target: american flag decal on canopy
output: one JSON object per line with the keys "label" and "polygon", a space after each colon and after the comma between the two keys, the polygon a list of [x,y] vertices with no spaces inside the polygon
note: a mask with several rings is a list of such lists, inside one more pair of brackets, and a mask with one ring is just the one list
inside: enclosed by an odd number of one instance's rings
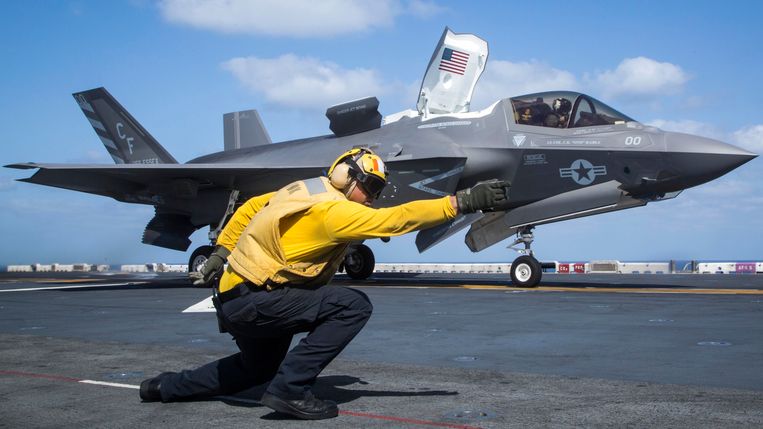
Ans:
{"label": "american flag decal on canopy", "polygon": [[449,48],[445,48],[439,65],[439,70],[455,73],[461,75],[465,73],[469,58],[469,53],[462,52]]}

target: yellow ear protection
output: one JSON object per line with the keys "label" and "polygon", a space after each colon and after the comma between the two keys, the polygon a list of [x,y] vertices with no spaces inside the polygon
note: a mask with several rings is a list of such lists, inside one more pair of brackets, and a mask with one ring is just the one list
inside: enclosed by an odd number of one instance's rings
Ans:
{"label": "yellow ear protection", "polygon": [[350,166],[347,162],[342,162],[331,169],[328,176],[331,184],[338,190],[345,190],[349,186],[352,179],[349,173]]}

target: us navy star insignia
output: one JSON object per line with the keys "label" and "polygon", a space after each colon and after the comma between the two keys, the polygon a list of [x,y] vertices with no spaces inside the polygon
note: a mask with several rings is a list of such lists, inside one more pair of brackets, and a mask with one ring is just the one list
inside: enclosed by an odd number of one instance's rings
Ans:
{"label": "us navy star insignia", "polygon": [[559,169],[561,179],[562,178],[572,178],[575,183],[585,186],[591,184],[597,176],[602,176],[607,175],[607,171],[606,166],[596,166],[584,159],[579,159],[572,162],[571,166],[568,168],[563,168]]}

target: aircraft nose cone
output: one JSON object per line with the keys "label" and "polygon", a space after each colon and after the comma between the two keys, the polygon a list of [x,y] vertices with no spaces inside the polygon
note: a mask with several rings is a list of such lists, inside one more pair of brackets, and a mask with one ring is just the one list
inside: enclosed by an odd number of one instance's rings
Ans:
{"label": "aircraft nose cone", "polygon": [[758,155],[735,146],[717,140],[691,135],[679,133],[667,133],[665,138],[667,149],[671,156],[675,169],[680,172],[683,188],[695,186],[715,179],[727,173],[757,157]]}

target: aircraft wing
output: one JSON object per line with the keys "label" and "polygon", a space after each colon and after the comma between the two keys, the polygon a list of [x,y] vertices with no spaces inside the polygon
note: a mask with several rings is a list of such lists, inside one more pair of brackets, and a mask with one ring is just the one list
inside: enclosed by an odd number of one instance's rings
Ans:
{"label": "aircraft wing", "polygon": [[123,164],[111,165],[22,163],[9,165],[5,167],[20,169],[38,169],[31,177],[18,180],[25,182],[61,188],[110,197],[118,201],[151,205],[155,207],[155,216],[148,222],[142,238],[143,243],[184,251],[192,243],[188,238],[193,231],[205,225],[215,225],[220,222],[230,201],[231,194],[235,189],[245,196],[255,195],[275,190],[293,181],[319,175],[324,167],[298,167],[260,168],[247,164]]}
{"label": "aircraft wing", "polygon": [[321,168],[298,167],[258,168],[242,164],[132,164],[105,165],[75,164],[50,164],[23,163],[9,165],[5,167],[20,169],[39,169],[36,173],[30,177],[19,181],[67,189],[111,197],[120,201],[153,204],[161,203],[157,197],[194,199],[199,191],[212,188],[229,189],[239,189],[248,194],[270,191],[298,179],[321,174]]}
{"label": "aircraft wing", "polygon": [[[222,219],[234,189],[244,198],[276,190],[295,181],[324,174],[325,165],[312,165],[268,167],[245,163],[137,164],[96,165],[92,164],[46,164],[28,163],[12,164],[5,167],[19,169],[38,169],[33,175],[20,181],[110,197],[118,201],[155,206],[156,214],[147,226],[143,238],[144,243],[184,251],[190,244],[188,237],[194,230],[207,225],[217,225]],[[465,161],[460,157],[453,159],[441,158],[390,160],[397,168],[390,173],[397,198],[382,199],[380,207],[413,199],[453,194]]]}
{"label": "aircraft wing", "polygon": [[582,217],[646,205],[648,201],[632,197],[620,189],[621,183],[613,180],[599,184],[556,195],[536,202],[507,211],[503,215],[493,214],[473,223],[465,239],[467,246],[474,252],[480,251],[507,238],[525,226],[533,226]]}

